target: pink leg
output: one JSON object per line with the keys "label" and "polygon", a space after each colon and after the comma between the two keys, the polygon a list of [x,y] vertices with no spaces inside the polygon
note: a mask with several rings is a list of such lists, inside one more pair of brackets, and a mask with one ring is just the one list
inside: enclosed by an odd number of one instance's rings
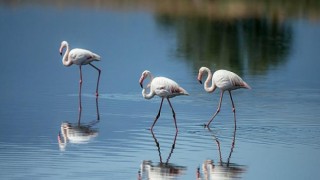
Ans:
{"label": "pink leg", "polygon": [[212,122],[215,117],[220,111],[222,100],[224,91],[221,91],[219,104],[217,109],[215,113],[211,119],[211,121],[210,119],[206,126],[209,127],[210,123]]}
{"label": "pink leg", "polygon": [[229,91],[230,98],[232,103],[232,110],[234,114],[234,119],[235,127],[236,129],[236,120],[235,107],[231,93],[231,91]]}
{"label": "pink leg", "polygon": [[154,119],[154,123],[152,125],[150,130],[153,131],[153,128],[155,124],[160,116],[160,113],[161,111],[164,98],[162,98],[159,110],[155,120]]}
{"label": "pink leg", "polygon": [[174,120],[176,131],[177,133],[178,131],[176,120],[175,113],[170,101],[168,97],[167,99],[172,110]]}
{"label": "pink leg", "polygon": [[89,65],[90,65],[98,71],[98,77],[96,89],[96,96],[98,96],[99,95],[98,90],[100,78],[101,70],[92,64],[90,62]]}
{"label": "pink leg", "polygon": [[82,66],[81,65],[79,66],[80,70],[80,74],[79,89],[79,112],[78,123],[80,124],[81,115],[82,111],[82,103],[81,98],[82,84]]}

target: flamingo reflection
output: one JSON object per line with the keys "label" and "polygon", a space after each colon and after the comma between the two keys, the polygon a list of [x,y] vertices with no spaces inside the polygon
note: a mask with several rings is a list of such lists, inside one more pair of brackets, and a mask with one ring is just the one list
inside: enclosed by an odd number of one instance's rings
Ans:
{"label": "flamingo reflection", "polygon": [[[203,179],[201,176],[200,168],[197,169],[197,178],[198,180],[202,179],[209,180],[228,180],[237,179],[241,178],[241,174],[245,172],[246,170],[245,166],[232,163],[230,163],[230,160],[234,149],[236,136],[236,128],[234,128],[232,143],[230,151],[228,158],[226,162],[223,162],[223,160],[220,146],[220,142],[218,138],[212,134],[214,139],[216,142],[218,148],[219,156],[219,162],[215,164],[213,160],[205,160],[202,165]],[[211,132],[210,128],[209,131]]]}
{"label": "flamingo reflection", "polygon": [[139,172],[138,177],[139,180],[144,179],[148,179],[152,180],[157,179],[176,179],[179,175],[183,174],[186,169],[186,167],[182,166],[178,166],[169,162],[170,159],[174,149],[175,149],[176,140],[177,138],[178,132],[175,133],[175,135],[173,143],[171,147],[171,150],[164,163],[162,158],[160,144],[152,130],[151,132],[157,147],[159,155],[160,161],[160,162],[156,164],[152,163],[152,161],[148,160],[144,160],[141,165],[141,168]]}
{"label": "flamingo reflection", "polygon": [[65,150],[68,143],[75,144],[85,144],[91,141],[92,139],[98,135],[98,131],[96,128],[92,127],[99,122],[100,118],[99,113],[98,98],[96,98],[96,106],[97,118],[87,123],[81,123],[81,117],[82,109],[79,109],[78,121],[77,123],[63,122],[60,127],[60,131],[58,135],[58,141],[60,150],[63,151]]}

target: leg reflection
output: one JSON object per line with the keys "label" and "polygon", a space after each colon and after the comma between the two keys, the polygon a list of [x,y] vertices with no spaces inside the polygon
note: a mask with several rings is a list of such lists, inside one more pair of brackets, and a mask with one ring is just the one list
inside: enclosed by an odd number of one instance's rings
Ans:
{"label": "leg reflection", "polygon": [[[230,163],[231,157],[235,146],[236,132],[236,128],[235,126],[233,133],[233,137],[229,155],[228,154],[228,158],[226,162],[223,161],[220,141],[213,133],[210,128],[208,128],[210,133],[211,133],[213,138],[216,142],[219,155],[219,162],[215,164],[213,160],[205,160],[203,164],[202,165],[202,170],[204,178],[205,179],[224,179],[228,176],[228,179],[237,179],[241,178],[242,173],[246,172],[246,167],[241,165],[233,164],[235,163]],[[197,176],[197,177],[201,177],[200,172]]]}
{"label": "leg reflection", "polygon": [[153,161],[148,160],[144,160],[141,165],[141,169],[139,172],[138,179],[174,179],[178,176],[182,174],[186,169],[186,167],[182,166],[178,166],[171,163],[169,163],[171,157],[173,153],[176,146],[176,142],[178,134],[178,132],[176,131],[170,151],[167,158],[166,159],[164,163],[162,157],[160,144],[153,131],[151,131],[152,136],[157,147],[158,152],[160,160],[160,162],[155,164],[151,162]]}
{"label": "leg reflection", "polygon": [[[173,151],[175,147],[177,137],[178,133],[178,131],[176,131],[174,138],[173,144],[172,144],[170,153],[169,154],[165,163],[165,164],[169,163],[169,161],[173,152]],[[151,131],[153,137],[155,142],[158,149],[160,161],[160,163],[163,163],[161,153],[160,145],[153,131]]]}
{"label": "leg reflection", "polygon": [[[58,142],[60,150],[63,151],[65,150],[68,143],[79,144],[85,144],[89,142],[95,137],[98,135],[98,130],[93,126],[98,123],[100,118],[99,112],[98,97],[96,99],[96,107],[97,119],[95,119],[89,122],[85,123],[81,123],[82,108],[79,108],[78,120],[76,123],[64,122],[62,123],[60,127],[60,131],[58,135]],[[79,96],[79,107],[83,107],[81,105],[81,96]]]}

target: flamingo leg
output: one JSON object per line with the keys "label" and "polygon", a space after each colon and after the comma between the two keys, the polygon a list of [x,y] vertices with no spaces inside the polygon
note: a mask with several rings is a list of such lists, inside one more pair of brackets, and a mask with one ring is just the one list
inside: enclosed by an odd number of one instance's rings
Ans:
{"label": "flamingo leg", "polygon": [[211,119],[209,121],[206,126],[209,127],[210,124],[218,113],[220,112],[221,105],[223,97],[224,91],[221,91],[219,104],[217,109],[215,113]]}
{"label": "flamingo leg", "polygon": [[101,70],[92,64],[90,62],[89,65],[90,65],[95,69],[98,71],[98,77],[96,89],[96,96],[100,95],[98,94],[98,90],[100,78]]}
{"label": "flamingo leg", "polygon": [[153,131],[153,128],[155,124],[160,116],[160,113],[161,111],[164,98],[162,98],[159,110],[157,115],[155,119],[153,124],[152,125],[150,130]]}
{"label": "flamingo leg", "polygon": [[235,107],[231,93],[231,91],[228,91],[229,93],[232,104],[232,109],[233,107],[232,111],[235,112]]}
{"label": "flamingo leg", "polygon": [[231,91],[229,91],[230,98],[232,103],[232,110],[234,114],[234,119],[235,127],[236,129],[236,120],[235,107],[231,93]]}
{"label": "flamingo leg", "polygon": [[176,131],[177,133],[178,131],[176,120],[175,113],[170,101],[168,97],[167,100],[168,101],[170,106],[172,110],[174,120]]}
{"label": "flamingo leg", "polygon": [[82,66],[81,65],[79,66],[80,74],[79,89],[79,122],[80,120],[81,113],[82,107],[81,99],[82,85]]}

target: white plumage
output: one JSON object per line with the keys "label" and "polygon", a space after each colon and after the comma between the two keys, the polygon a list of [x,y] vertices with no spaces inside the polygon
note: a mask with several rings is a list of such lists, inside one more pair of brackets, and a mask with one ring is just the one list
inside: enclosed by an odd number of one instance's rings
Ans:
{"label": "white plumage", "polygon": [[230,71],[224,70],[218,70],[213,74],[212,81],[219,89],[224,90],[234,90],[240,88],[249,88],[249,86],[236,74]]}
{"label": "white plumage", "polygon": [[72,62],[73,63],[77,65],[86,65],[93,61],[100,61],[101,59],[102,58],[98,55],[88,50],[76,48],[74,49],[72,49],[69,53],[69,58]]}

